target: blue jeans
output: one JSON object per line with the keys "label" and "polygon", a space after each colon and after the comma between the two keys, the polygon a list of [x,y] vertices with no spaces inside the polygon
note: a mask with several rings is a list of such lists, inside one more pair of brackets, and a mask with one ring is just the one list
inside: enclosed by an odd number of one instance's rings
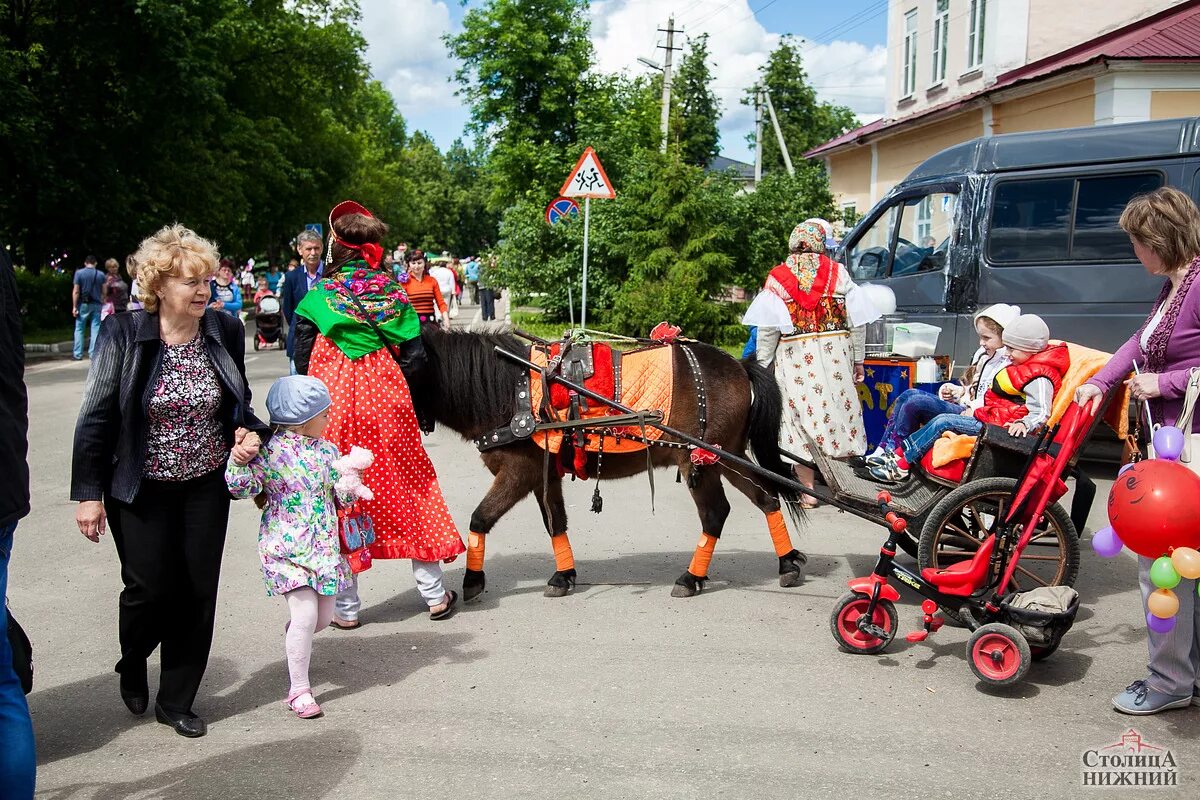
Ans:
{"label": "blue jeans", "polygon": [[893,452],[901,446],[901,442],[914,433],[926,423],[940,414],[956,414],[964,409],[964,406],[945,401],[934,395],[917,389],[908,389],[899,395],[892,408],[892,415],[886,426],[879,446],[886,452]]}
{"label": "blue jeans", "polygon": [[98,303],[81,302],[79,306],[79,313],[75,320],[73,343],[73,355],[76,360],[82,359],[83,353],[84,329],[90,325],[90,339],[88,353],[89,357],[93,356],[100,327],[101,307]]}
{"label": "blue jeans", "polygon": [[491,288],[479,288],[479,294],[482,320],[489,321],[495,319],[495,291]]}
{"label": "blue jeans", "polygon": [[[33,729],[27,702],[19,679],[12,665],[13,656],[7,635],[8,618],[6,605],[0,603],[0,795],[9,800],[32,798],[34,794],[36,760]],[[0,600],[6,596],[8,568],[16,523],[0,528]]]}
{"label": "blue jeans", "polygon": [[959,414],[940,414],[903,441],[904,457],[910,466],[918,463],[925,453],[932,449],[935,442],[947,431],[965,435],[976,435],[983,429],[983,423],[971,416],[963,416]]}

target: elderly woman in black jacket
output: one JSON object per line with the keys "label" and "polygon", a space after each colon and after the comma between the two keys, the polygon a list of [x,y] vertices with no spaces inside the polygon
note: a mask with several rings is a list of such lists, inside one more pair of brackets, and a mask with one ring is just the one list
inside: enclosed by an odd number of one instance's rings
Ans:
{"label": "elderly woman in black jacket", "polygon": [[227,457],[246,464],[256,453],[266,426],[253,415],[244,364],[244,327],[237,318],[211,310],[209,282],[217,267],[216,247],[183,226],[166,226],[143,242],[136,255],[142,311],[111,316],[104,322],[75,432],[71,498],[79,503],[75,517],[81,533],[95,543],[109,524],[122,566],[119,629],[122,656],[117,666],[122,698],[132,713],[142,714],[148,706],[147,657],[161,644],[161,679],[155,710],[157,720],[184,736],[197,737],[207,732],[205,723],[191,709],[207,664],[214,625],[218,582],[230,501],[223,477]]}

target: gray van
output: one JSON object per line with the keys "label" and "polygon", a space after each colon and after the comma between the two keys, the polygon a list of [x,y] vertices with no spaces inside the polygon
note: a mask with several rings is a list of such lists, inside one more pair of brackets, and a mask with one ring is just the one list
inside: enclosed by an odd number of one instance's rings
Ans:
{"label": "gray van", "polygon": [[965,366],[978,344],[972,321],[975,310],[997,302],[1013,303],[1046,319],[1053,336],[1112,353],[1138,328],[1163,282],[1145,272],[1116,221],[1130,197],[1168,184],[1200,200],[1200,118],[990,136],[953,146],[927,159],[867,214],[846,236],[837,254],[858,283],[880,283],[894,289],[899,310],[942,329],[938,350]]}

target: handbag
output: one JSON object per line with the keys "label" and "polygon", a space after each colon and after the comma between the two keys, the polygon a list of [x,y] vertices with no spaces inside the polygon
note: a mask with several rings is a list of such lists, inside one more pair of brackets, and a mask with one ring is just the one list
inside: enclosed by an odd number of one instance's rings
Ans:
{"label": "handbag", "polygon": [[[1181,414],[1174,425],[1185,433],[1183,450],[1178,461],[1195,473],[1200,475],[1200,434],[1192,433],[1192,423],[1195,407],[1200,394],[1200,368],[1192,368],[1190,373]],[[1150,457],[1154,459],[1153,434],[1148,449]],[[1152,430],[1157,431],[1162,425],[1154,425]]]}
{"label": "handbag", "polygon": [[375,540],[375,531],[372,520],[366,512],[350,508],[338,510],[338,526],[341,551],[350,567],[352,573],[357,574],[370,568],[372,561],[369,547]]}
{"label": "handbag", "polygon": [[452,296],[448,309],[448,317],[452,320],[457,318],[460,312],[459,303],[456,296]]}

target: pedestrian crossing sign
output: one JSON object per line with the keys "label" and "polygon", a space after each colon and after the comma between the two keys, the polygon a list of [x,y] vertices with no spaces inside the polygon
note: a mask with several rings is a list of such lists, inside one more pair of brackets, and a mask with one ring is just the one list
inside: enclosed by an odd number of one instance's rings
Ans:
{"label": "pedestrian crossing sign", "polygon": [[563,185],[559,193],[563,198],[586,198],[609,199],[615,198],[615,192],[595,151],[589,145],[580,157],[574,169]]}

